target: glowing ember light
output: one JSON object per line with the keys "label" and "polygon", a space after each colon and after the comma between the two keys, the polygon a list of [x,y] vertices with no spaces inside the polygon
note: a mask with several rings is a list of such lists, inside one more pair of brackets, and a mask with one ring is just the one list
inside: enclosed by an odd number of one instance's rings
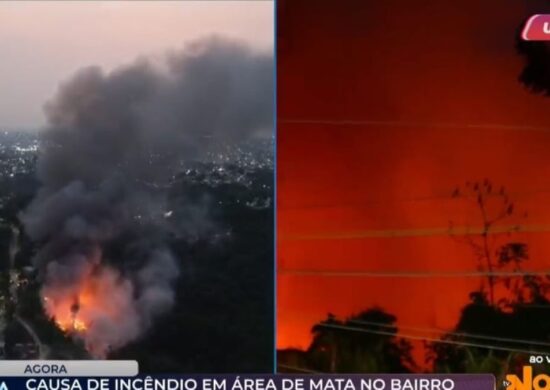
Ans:
{"label": "glowing ember light", "polygon": [[[137,319],[137,314],[133,309],[133,285],[128,281],[120,277],[120,273],[109,267],[90,262],[82,271],[81,275],[73,281],[64,285],[51,283],[44,285],[41,292],[42,296],[42,305],[47,316],[52,319],[57,327],[69,336],[80,339],[89,353],[95,358],[105,358],[109,351],[124,344],[126,337],[135,337],[138,327],[119,328],[119,324],[124,324],[123,319]],[[107,328],[111,332],[103,332]],[[135,324],[136,320],[130,323]]]}
{"label": "glowing ember light", "polygon": [[87,324],[83,321],[78,319],[74,319],[68,323],[56,320],[55,321],[55,322],[59,329],[60,329],[64,332],[71,333],[75,332],[82,333],[88,330],[88,328]]}
{"label": "glowing ember light", "polygon": [[[91,299],[87,298],[84,294],[91,294],[86,290],[79,293],[81,294],[72,298],[65,296],[60,299],[51,299],[47,296],[43,297],[44,304],[48,313],[62,331],[69,333],[82,333],[88,330],[89,326],[89,319],[84,319],[86,312],[85,310],[81,312],[82,307],[81,302],[83,298],[88,302],[91,303]],[[88,289],[87,284],[85,284],[85,288]]]}
{"label": "glowing ember light", "polygon": [[87,326],[84,322],[77,319],[76,318],[73,322],[72,326],[75,331],[81,332],[86,331],[88,327]]}

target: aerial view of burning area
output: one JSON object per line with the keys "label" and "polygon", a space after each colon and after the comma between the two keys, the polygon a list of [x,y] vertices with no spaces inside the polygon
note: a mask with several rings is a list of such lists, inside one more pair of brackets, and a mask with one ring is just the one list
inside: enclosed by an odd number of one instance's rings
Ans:
{"label": "aerial view of burning area", "polygon": [[[137,359],[143,372],[193,372],[269,371],[272,366],[273,322],[273,70],[272,3],[264,2],[12,2],[0,4],[0,49],[5,59],[0,67],[1,104],[0,111],[0,268],[0,353],[6,359]],[[42,21],[40,29],[30,21],[39,15]]]}

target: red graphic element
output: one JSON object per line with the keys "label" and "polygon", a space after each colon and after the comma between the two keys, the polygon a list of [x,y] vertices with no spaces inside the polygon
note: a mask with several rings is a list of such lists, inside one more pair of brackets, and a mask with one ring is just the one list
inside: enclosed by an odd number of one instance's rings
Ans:
{"label": "red graphic element", "polygon": [[546,41],[550,40],[550,14],[535,14],[529,18],[522,32],[522,39],[529,41]]}

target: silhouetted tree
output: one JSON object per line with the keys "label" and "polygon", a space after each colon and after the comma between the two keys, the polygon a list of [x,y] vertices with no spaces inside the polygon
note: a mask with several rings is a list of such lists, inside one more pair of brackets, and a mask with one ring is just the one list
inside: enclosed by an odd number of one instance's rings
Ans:
{"label": "silhouetted tree", "polygon": [[310,369],[321,372],[338,372],[343,373],[364,372],[408,372],[415,366],[411,355],[411,344],[397,337],[396,317],[377,308],[364,311],[341,322],[332,313],[324,320],[313,326],[312,330],[314,337],[307,352]]}
{"label": "silhouetted tree", "polygon": [[[457,198],[473,199],[481,213],[482,228],[478,231],[472,230],[473,234],[466,236],[465,241],[471,247],[479,269],[487,273],[480,290],[470,293],[470,301],[462,310],[459,320],[454,329],[443,336],[442,341],[428,344],[430,351],[426,361],[433,363],[433,370],[437,372],[491,372],[498,376],[502,376],[507,372],[518,371],[526,360],[530,352],[547,350],[550,344],[550,302],[547,297],[550,286],[548,275],[533,275],[521,273],[523,264],[530,258],[527,244],[513,240],[512,233],[521,230],[516,214],[516,209],[502,186],[495,194],[492,184],[487,179],[480,183],[467,183],[465,189],[456,189],[453,194]],[[509,271],[511,275],[495,277],[494,271]],[[500,240],[490,237],[494,234],[500,234]],[[497,291],[494,287],[498,284],[504,287]],[[505,220],[513,225],[499,224]],[[525,212],[520,218],[528,217]]]}
{"label": "silhouetted tree", "polygon": [[[479,213],[479,220],[474,227],[467,226],[465,231],[459,232],[452,221],[450,225],[450,232],[452,237],[469,245],[477,262],[477,269],[485,274],[479,292],[488,295],[487,300],[490,305],[506,304],[508,302],[503,298],[497,301],[495,290],[497,283],[503,283],[507,289],[516,291],[520,288],[519,284],[509,277],[502,278],[495,275],[496,271],[509,271],[513,272],[520,271],[522,263],[529,258],[526,244],[509,240],[511,234],[521,229],[519,221],[527,217],[527,213],[519,214],[506,189],[502,186],[497,188],[486,178],[482,181],[468,182],[462,187],[457,187],[453,192],[453,197],[472,202]],[[505,238],[499,240],[499,236]]]}

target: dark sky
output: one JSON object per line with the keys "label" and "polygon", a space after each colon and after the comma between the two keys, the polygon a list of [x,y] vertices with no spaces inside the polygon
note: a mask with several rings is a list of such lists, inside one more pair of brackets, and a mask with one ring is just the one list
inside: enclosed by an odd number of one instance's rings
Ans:
{"label": "dark sky", "polygon": [[[466,201],[449,198],[456,185],[485,178],[507,188],[518,209],[528,211],[528,217],[520,222],[533,232],[513,236],[528,243],[531,256],[527,269],[546,269],[550,261],[550,99],[530,92],[518,79],[525,62],[514,46],[517,30],[529,14],[550,12],[550,3],[542,1],[475,0],[459,1],[352,0],[340,1],[291,0],[279,2],[278,55],[278,347],[307,346],[311,326],[330,311],[343,317],[376,304],[398,316],[398,325],[450,328],[455,324],[461,307],[467,302],[468,293],[479,286],[478,278],[433,278],[411,279],[292,275],[291,269],[394,271],[475,271],[476,264],[469,248],[450,238],[446,231],[451,220],[458,226],[480,226],[476,208]],[[379,121],[383,123],[358,124],[352,121]]]}

